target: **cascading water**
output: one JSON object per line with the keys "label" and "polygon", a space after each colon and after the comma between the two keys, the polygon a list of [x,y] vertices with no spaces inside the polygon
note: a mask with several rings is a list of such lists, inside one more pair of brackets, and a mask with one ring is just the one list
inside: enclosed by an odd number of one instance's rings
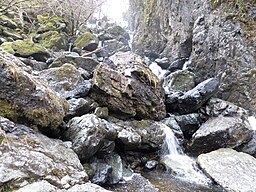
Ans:
{"label": "cascading water", "polygon": [[166,126],[164,129],[165,135],[166,133],[166,138],[165,142],[166,144],[166,148],[163,152],[163,157],[162,155],[161,162],[167,169],[169,171],[173,174],[178,178],[186,181],[195,183],[203,185],[207,185],[210,184],[211,180],[205,176],[202,172],[197,166],[195,160],[185,154],[179,144],[178,141],[173,132],[170,128]]}

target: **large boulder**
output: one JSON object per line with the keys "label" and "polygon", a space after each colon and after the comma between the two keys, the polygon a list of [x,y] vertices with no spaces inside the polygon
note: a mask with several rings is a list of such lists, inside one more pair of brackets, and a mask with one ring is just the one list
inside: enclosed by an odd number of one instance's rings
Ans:
{"label": "large boulder", "polygon": [[145,64],[141,63],[141,61],[136,55],[129,53],[118,53],[115,58],[113,56],[113,60],[116,66],[115,69],[110,67],[105,64],[101,64],[96,67],[93,77],[93,86],[91,94],[92,98],[96,101],[103,106],[107,106],[112,114],[121,118],[126,118],[131,117],[152,119],[157,120],[161,120],[166,116],[166,112],[164,102],[164,91],[159,80]]}
{"label": "large boulder", "polygon": [[78,155],[81,160],[87,160],[98,152],[99,153],[107,154],[113,152],[115,145],[114,141],[117,135],[116,130],[110,123],[103,119],[98,118],[96,115],[91,114],[87,114],[80,117],[75,117],[68,122],[67,129],[64,134],[65,139],[72,141],[72,148]]}
{"label": "large boulder", "polygon": [[138,121],[134,120],[132,121],[112,120],[111,122],[114,124],[117,131],[117,137],[116,142],[118,143],[118,147],[126,151],[126,150],[141,151],[146,151],[150,152],[160,150],[164,142],[165,138],[165,134],[163,130],[167,127],[168,128],[167,126],[162,123],[153,121],[151,120],[144,120]]}
{"label": "large boulder", "polygon": [[216,183],[220,185],[229,192],[251,192],[256,191],[256,159],[249,155],[241,152],[238,152],[232,149],[220,149],[215,151],[205,154],[200,155],[197,159],[198,163],[205,173],[211,177]]}
{"label": "large boulder", "polygon": [[[49,87],[43,84],[35,78],[22,69],[25,67],[21,67],[20,61],[9,55],[0,53],[0,101],[1,104],[0,115],[11,119],[16,122],[20,122],[28,124],[36,125],[40,130],[46,133],[53,134],[56,129],[61,123],[65,114],[68,109],[68,105],[66,101],[58,96],[56,92],[52,91]],[[8,59],[12,57],[12,60]]]}
{"label": "large boulder", "polygon": [[204,123],[201,126],[193,135],[188,147],[192,153],[199,154],[212,151],[221,148],[227,148],[225,147],[232,148],[237,147],[247,142],[252,138],[253,130],[250,125],[247,119],[243,119],[240,117],[235,116],[233,117],[228,117],[218,116],[220,117],[215,117],[208,120]]}
{"label": "large boulder", "polygon": [[167,98],[165,102],[166,106],[168,112],[172,112],[170,113],[176,112],[180,114],[185,114],[192,113],[198,110],[202,105],[206,103],[206,101],[210,99],[213,95],[217,93],[218,89],[219,83],[218,79],[214,78],[210,78],[202,82],[192,89],[183,94],[184,93],[176,92],[168,94]]}
{"label": "large boulder", "polygon": [[96,67],[99,63],[95,60],[92,58],[88,57],[84,57],[68,55],[62,55],[54,60],[49,66],[49,68],[58,67],[59,67],[67,63],[71,64],[78,68],[81,68],[88,72],[91,76]]}
{"label": "large boulder", "polygon": [[89,51],[92,51],[97,48],[98,44],[98,40],[97,37],[88,31],[86,31],[75,40],[74,45],[75,46],[79,48],[83,48]]}
{"label": "large boulder", "polygon": [[0,150],[0,186],[5,186],[7,190],[19,188],[31,182],[41,181],[43,179],[60,188],[68,188],[76,184],[81,184],[88,180],[88,177],[76,154],[72,150],[67,148],[63,142],[59,140],[49,138],[23,125],[16,124],[3,117],[0,117],[0,143],[1,141]]}
{"label": "large boulder", "polygon": [[55,91],[59,93],[62,97],[66,98],[81,97],[85,97],[89,92],[91,87],[91,83],[89,81],[85,81],[81,75],[79,70],[76,69],[76,67],[70,64],[65,64],[60,67],[52,68],[51,68],[41,71],[38,75],[40,79],[44,81]]}

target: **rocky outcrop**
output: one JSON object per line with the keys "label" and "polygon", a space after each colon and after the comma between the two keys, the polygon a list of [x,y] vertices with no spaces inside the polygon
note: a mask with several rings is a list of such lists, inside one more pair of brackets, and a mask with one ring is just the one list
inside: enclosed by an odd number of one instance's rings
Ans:
{"label": "rocky outcrop", "polygon": [[197,85],[196,87],[184,93],[180,92],[176,92],[168,94],[168,95],[165,102],[167,110],[169,113],[177,112],[180,114],[185,114],[192,113],[199,109],[202,105],[206,103],[206,101],[210,99],[213,95],[217,93],[219,84],[218,80],[214,78],[213,78],[206,80]]}
{"label": "rocky outcrop", "polygon": [[114,141],[116,138],[117,133],[113,126],[105,120],[101,119],[96,116],[92,114],[88,114],[80,117],[75,117],[69,121],[67,127],[69,128],[64,132],[64,137],[68,140],[72,141],[72,148],[78,155],[81,160],[87,160],[98,152],[99,153],[107,154],[111,153],[114,149],[115,145]]}
{"label": "rocky outcrop", "polygon": [[76,154],[70,149],[66,148],[65,144],[61,140],[50,139],[43,135],[34,131],[26,126],[13,123],[6,118],[0,117],[0,158],[0,189],[5,191],[17,189],[29,183],[43,180],[47,181],[56,187],[64,188],[68,188],[76,184],[81,184],[87,181],[88,177]]}
{"label": "rocky outcrop", "polygon": [[193,134],[189,148],[193,152],[191,153],[199,154],[212,151],[221,148],[225,148],[227,147],[232,148],[237,147],[247,142],[252,138],[253,130],[250,125],[247,119],[243,119],[239,117],[223,117],[222,116],[218,117],[212,118],[207,121]]}
{"label": "rocky outcrop", "polygon": [[8,54],[4,54],[0,53],[0,90],[1,88],[0,97],[0,101],[1,105],[0,114],[1,116],[9,118],[15,122],[35,125],[41,130],[46,133],[53,134],[62,121],[65,114],[68,109],[68,105],[66,101],[58,96],[56,92],[52,91],[49,87],[43,84],[37,80],[31,75],[24,71],[23,68],[19,67],[20,63],[17,59],[13,58],[10,61]]}
{"label": "rocky outcrop", "polygon": [[76,67],[70,64],[65,64],[60,67],[51,68],[46,70],[44,70],[38,74],[39,78],[43,81],[47,83],[49,87],[50,87],[64,98],[66,98],[85,97],[89,92],[91,88],[91,84],[89,81],[85,81],[81,75],[79,70],[76,69]]}
{"label": "rocky outcrop", "polygon": [[164,102],[164,92],[159,80],[151,71],[147,66],[136,59],[137,56],[128,52],[129,53],[119,53],[113,60],[116,66],[116,69],[114,69],[105,64],[100,64],[95,70],[93,78],[93,86],[91,96],[96,101],[102,106],[107,106],[112,114],[121,118],[134,117],[143,119],[144,118],[158,120],[163,119],[166,115],[165,107]]}
{"label": "rocky outcrop", "polygon": [[256,159],[249,155],[241,152],[237,152],[231,149],[220,149],[209,153],[200,155],[197,159],[198,163],[205,173],[211,177],[214,181],[220,185],[229,192],[247,192],[256,190]]}
{"label": "rocky outcrop", "polygon": [[183,0],[178,1],[164,0],[148,0],[144,1],[140,0],[130,0],[131,11],[136,13],[131,14],[130,22],[135,30],[135,34],[133,42],[133,49],[138,53],[153,57],[168,58],[170,64],[176,61],[180,61],[180,67],[188,60],[187,65],[196,75],[196,84],[212,77],[217,77],[220,81],[220,90],[217,97],[227,100],[247,109],[256,111],[256,93],[252,86],[255,84],[256,49],[255,42],[255,21],[254,16],[255,4],[252,0],[240,2],[226,1],[204,1],[193,0],[189,1]]}

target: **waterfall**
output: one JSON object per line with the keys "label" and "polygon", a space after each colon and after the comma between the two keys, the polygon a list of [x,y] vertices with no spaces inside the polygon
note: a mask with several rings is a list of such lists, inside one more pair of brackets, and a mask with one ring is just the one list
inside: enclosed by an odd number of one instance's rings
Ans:
{"label": "waterfall", "polygon": [[166,126],[164,129],[164,131],[166,135],[165,143],[166,147],[162,154],[164,154],[161,159],[161,162],[167,169],[169,171],[178,178],[186,181],[203,185],[207,185],[210,184],[211,180],[205,176],[202,172],[198,167],[194,159],[193,159],[185,154],[180,146],[178,141],[173,132],[170,128]]}

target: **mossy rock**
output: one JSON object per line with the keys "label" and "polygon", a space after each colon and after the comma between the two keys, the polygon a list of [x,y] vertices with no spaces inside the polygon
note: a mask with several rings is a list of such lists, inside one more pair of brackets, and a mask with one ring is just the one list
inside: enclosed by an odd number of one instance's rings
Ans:
{"label": "mossy rock", "polygon": [[7,52],[11,54],[15,54],[15,52],[12,47],[13,43],[14,42],[6,42],[2,43],[0,47]]}
{"label": "mossy rock", "polygon": [[32,41],[28,40],[18,40],[13,42],[12,47],[15,52],[15,55],[23,57],[27,57],[31,56],[35,59],[39,61],[45,61],[50,57],[50,53],[48,52],[46,48],[45,48],[41,45],[37,43],[33,43]]}
{"label": "mossy rock", "polygon": [[84,33],[75,40],[74,45],[79,48],[83,48],[88,46],[91,42],[96,42],[98,45],[98,40],[96,36],[91,33],[87,31],[87,32]]}
{"label": "mossy rock", "polygon": [[65,28],[67,27],[63,18],[59,17],[54,17],[50,18],[49,16],[43,15],[37,15],[37,19],[39,23],[39,28],[37,30],[38,33],[43,33],[49,31],[64,31],[68,30]]}
{"label": "mossy rock", "polygon": [[63,50],[67,49],[68,45],[67,45],[68,43],[65,36],[60,34],[59,32],[55,31],[49,31],[40,35],[38,39],[39,39],[39,43],[43,45],[44,47],[49,48],[54,50],[65,49]]}
{"label": "mossy rock", "polygon": [[22,40],[23,38],[21,32],[16,30],[10,29],[4,27],[3,29],[2,27],[2,31],[1,33],[3,36],[11,38],[13,40]]}

